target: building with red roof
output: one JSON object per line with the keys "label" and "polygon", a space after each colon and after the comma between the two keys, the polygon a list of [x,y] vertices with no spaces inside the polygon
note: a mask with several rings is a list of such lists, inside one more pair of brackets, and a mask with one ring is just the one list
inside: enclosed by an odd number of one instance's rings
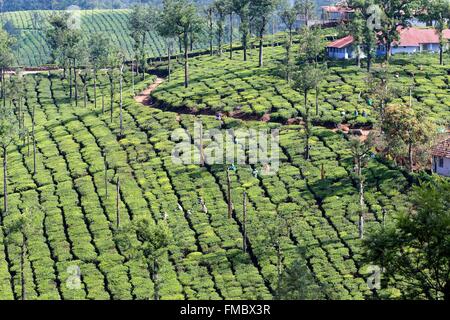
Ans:
{"label": "building with red roof", "polygon": [[[440,45],[439,34],[433,29],[427,29],[411,27],[400,30],[399,40],[394,42],[391,49],[391,54],[405,53],[410,54],[421,52],[439,52]],[[356,51],[354,48],[354,40],[352,36],[348,36],[332,42],[327,46],[327,53],[330,58],[339,59],[351,59],[356,58]],[[385,46],[380,42],[376,51],[376,55],[383,56],[386,52]],[[450,30],[444,30],[444,37],[448,42],[450,39]]]}
{"label": "building with red roof", "polygon": [[437,145],[432,149],[433,163],[432,168],[433,172],[443,176],[450,177],[450,138],[448,138]]}
{"label": "building with red roof", "polygon": [[329,22],[343,22],[348,21],[351,19],[352,15],[355,11],[355,10],[345,6],[336,5],[334,6],[323,6],[321,7],[322,11],[321,19],[324,21]]}

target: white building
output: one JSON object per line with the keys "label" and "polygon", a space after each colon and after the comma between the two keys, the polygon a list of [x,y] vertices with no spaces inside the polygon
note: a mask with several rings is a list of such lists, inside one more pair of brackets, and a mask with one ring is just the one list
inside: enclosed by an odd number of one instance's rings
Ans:
{"label": "white building", "polygon": [[434,147],[432,151],[433,160],[432,163],[432,171],[442,176],[450,177],[450,138],[446,139]]}
{"label": "white building", "polygon": [[[437,32],[433,29],[412,28],[401,29],[399,36],[399,41],[392,43],[391,50],[391,54],[395,55],[401,53],[412,54],[422,52],[430,52],[434,53],[439,52],[440,47],[439,36]],[[354,47],[354,38],[351,36],[347,36],[330,43],[327,47],[327,53],[330,58],[337,59],[352,59],[356,58],[356,51]],[[376,55],[381,56],[385,55],[386,49],[384,45],[379,43],[376,49]],[[443,34],[448,43],[450,39],[450,30],[446,29]],[[446,48],[449,47],[447,43]]]}

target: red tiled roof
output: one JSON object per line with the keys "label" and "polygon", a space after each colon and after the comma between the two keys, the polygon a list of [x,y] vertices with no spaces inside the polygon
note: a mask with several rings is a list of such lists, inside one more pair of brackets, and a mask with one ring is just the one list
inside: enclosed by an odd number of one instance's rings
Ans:
{"label": "red tiled roof", "polygon": [[[439,36],[437,32],[433,29],[406,28],[400,31],[400,41],[394,43],[394,45],[403,46],[418,46],[421,44],[439,44]],[[450,30],[446,29],[443,33],[445,38],[448,40],[450,39]]]}
{"label": "red tiled roof", "polygon": [[450,138],[449,138],[436,145],[432,150],[432,155],[438,157],[450,158]]}
{"label": "red tiled roof", "polygon": [[346,37],[339,39],[330,43],[327,47],[331,48],[335,48],[340,49],[345,47],[353,43],[354,39],[353,36],[346,36]]}
{"label": "red tiled roof", "polygon": [[[421,44],[439,44],[439,36],[434,29],[407,28],[400,31],[400,40],[393,43],[393,45],[402,46],[413,46],[415,47]],[[349,45],[353,43],[354,40],[352,36],[347,36],[331,43],[326,47],[335,48],[342,48]],[[450,40],[450,29],[446,29],[443,33],[445,39]]]}
{"label": "red tiled roof", "polygon": [[333,13],[349,13],[354,12],[354,9],[348,8],[349,7],[335,6],[322,6],[321,9],[326,12]]}

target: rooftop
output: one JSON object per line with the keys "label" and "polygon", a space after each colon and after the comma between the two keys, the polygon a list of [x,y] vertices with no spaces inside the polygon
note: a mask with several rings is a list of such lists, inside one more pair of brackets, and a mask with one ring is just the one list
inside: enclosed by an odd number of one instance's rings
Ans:
{"label": "rooftop", "polygon": [[[393,45],[398,46],[412,47],[416,47],[422,44],[439,44],[439,36],[434,29],[427,29],[417,28],[411,27],[413,28],[407,28],[400,30],[400,37],[399,41],[394,42]],[[342,48],[352,44],[354,40],[352,36],[348,36],[332,42],[327,47],[334,48]],[[445,39],[450,40],[450,29],[446,29],[443,33]]]}
{"label": "rooftop", "polygon": [[448,138],[445,140],[433,147],[432,151],[432,155],[438,157],[450,158],[450,138]]}
{"label": "rooftop", "polygon": [[327,47],[340,49],[345,47],[353,43],[354,39],[353,36],[346,36],[346,37],[336,40],[329,44]]}
{"label": "rooftop", "polygon": [[348,8],[349,7],[337,6],[322,6],[321,9],[326,12],[333,13],[349,13],[354,12],[354,9]]}

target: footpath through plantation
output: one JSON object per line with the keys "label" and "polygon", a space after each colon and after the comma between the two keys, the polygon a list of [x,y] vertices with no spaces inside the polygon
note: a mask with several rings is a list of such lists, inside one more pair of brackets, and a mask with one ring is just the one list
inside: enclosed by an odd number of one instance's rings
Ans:
{"label": "footpath through plantation", "polygon": [[[88,85],[88,102],[85,108],[81,99],[76,107],[68,98],[67,80],[62,80],[59,72],[26,76],[24,119],[26,127],[31,128],[33,113],[35,118],[36,170],[34,175],[33,144],[26,140],[8,149],[8,167],[9,213],[4,219],[5,227],[0,234],[0,299],[20,298],[23,284],[30,299],[271,299],[287,293],[278,292],[280,271],[289,286],[289,277],[301,277],[314,298],[361,299],[373,295],[366,282],[368,269],[362,260],[361,241],[358,236],[359,198],[350,143],[344,136],[321,127],[312,129],[310,162],[303,157],[305,143],[303,126],[247,121],[230,118],[218,122],[214,116],[182,115],[143,105],[133,100],[129,73],[127,74],[123,110],[123,135],[120,136],[120,111],[116,100],[111,115],[107,77],[103,74],[99,81],[99,100],[94,108],[92,87]],[[192,132],[195,120],[201,120],[206,129],[280,128],[281,164],[276,176],[254,175],[259,166],[241,165],[230,173],[230,190],[233,206],[230,219],[228,215],[227,165],[177,165],[171,157],[175,142],[171,140],[171,133],[180,127]],[[384,222],[382,208],[393,214],[405,206],[410,185],[408,176],[373,157],[363,170],[366,178],[366,228],[370,230]],[[173,239],[158,258],[157,268],[124,246],[116,231],[117,225],[124,226],[145,217],[154,225],[167,224]],[[22,252],[19,240],[23,233],[9,226],[23,213],[31,213],[30,231],[26,233],[26,253]],[[401,282],[395,282],[377,294],[398,296]],[[154,93],[160,102],[178,78],[172,83],[165,82]],[[149,85],[148,80],[136,85],[136,90],[142,90]],[[244,231],[244,191],[248,197]],[[133,242],[140,241],[134,232]],[[247,251],[242,250],[243,242],[247,244]],[[80,89],[84,84],[78,79]]]}

